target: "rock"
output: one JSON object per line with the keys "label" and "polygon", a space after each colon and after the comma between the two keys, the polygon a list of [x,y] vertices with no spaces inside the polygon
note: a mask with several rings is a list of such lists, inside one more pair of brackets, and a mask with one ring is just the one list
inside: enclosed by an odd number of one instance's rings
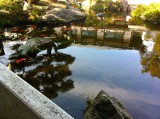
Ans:
{"label": "rock", "polygon": [[59,8],[55,8],[51,10],[46,13],[46,15],[41,16],[41,20],[44,21],[53,21],[53,24],[56,20],[57,21],[64,23],[68,23],[69,22],[81,20],[86,18],[86,15],[79,11],[79,10],[71,8],[72,9]]}
{"label": "rock", "polygon": [[26,44],[21,46],[18,48],[18,52],[22,55],[32,56],[32,55],[36,56],[37,53],[41,50],[47,49],[53,47],[53,40],[52,40],[48,38],[44,38],[39,37],[35,38],[32,38],[28,40],[27,40]]}
{"label": "rock", "polygon": [[104,17],[104,13],[97,13],[96,16],[99,17]]}
{"label": "rock", "polygon": [[125,107],[124,107],[122,103],[117,100],[116,98],[112,97],[110,97],[107,93],[102,90],[101,90],[96,97],[92,100],[90,100],[88,105],[85,111],[84,119],[132,119],[132,118]]}

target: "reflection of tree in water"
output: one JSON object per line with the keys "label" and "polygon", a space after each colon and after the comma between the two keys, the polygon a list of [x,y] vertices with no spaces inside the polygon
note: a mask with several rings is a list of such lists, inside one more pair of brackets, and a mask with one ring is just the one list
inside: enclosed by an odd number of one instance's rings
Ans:
{"label": "reflection of tree in water", "polygon": [[143,66],[143,68],[142,73],[147,72],[149,72],[151,76],[160,78],[160,33],[158,32],[157,31],[155,36],[152,36],[153,39],[154,37],[154,47],[152,52],[147,52],[147,51],[144,53],[141,52],[141,63]]}
{"label": "reflection of tree in water", "polygon": [[156,77],[160,78],[160,58],[159,60],[158,55],[156,55],[153,53],[150,54],[145,56],[146,57],[141,57],[141,63],[143,66],[143,68],[142,73],[146,72],[150,72],[150,75],[154,77],[156,76]]}
{"label": "reflection of tree in water", "polygon": [[133,32],[132,35],[131,41],[129,45],[129,46],[134,48],[137,49],[141,49],[142,45],[142,41],[141,34],[140,32]]}
{"label": "reflection of tree in water", "polygon": [[52,98],[57,97],[59,92],[64,92],[68,91],[73,88],[74,88],[73,81],[67,77],[73,73],[69,70],[69,65],[73,63],[75,59],[75,58],[69,55],[61,53],[57,53],[59,54],[49,55],[43,55],[45,54],[36,57],[36,59],[28,61],[22,64],[18,64],[18,65],[14,62],[11,63],[12,67],[13,67],[12,70],[13,71],[16,73],[20,72],[23,68],[23,73],[19,74],[20,78],[21,77],[36,88],[37,89],[46,95],[47,97]]}
{"label": "reflection of tree in water", "polygon": [[[69,65],[73,63],[75,59],[75,58],[69,55],[61,53],[57,50],[64,48],[65,48],[71,44],[72,42],[67,39],[63,36],[57,36],[57,35],[52,27],[38,27],[35,29],[30,31],[26,34],[24,34],[28,37],[32,37],[28,39],[27,40],[26,44],[22,46],[18,45],[12,46],[13,49],[15,46],[16,52],[9,57],[11,61],[8,66],[12,71],[16,73],[34,87],[43,93],[49,98],[53,98],[57,96],[59,92],[65,92],[70,90],[75,87],[74,86],[73,82],[69,77],[72,73],[69,68]],[[38,52],[43,53],[40,51],[45,50],[47,50],[47,54],[43,54],[37,55],[37,53],[34,48],[35,48],[34,46],[33,49],[30,44],[35,44],[36,47],[37,49],[38,47]],[[30,48],[32,52],[36,53],[35,57],[30,56],[30,51],[29,53],[27,49],[29,46]],[[43,42],[38,45],[37,45],[39,41],[43,41],[44,39],[44,44]],[[33,41],[27,44],[29,44],[30,45],[26,45],[28,41]],[[52,54],[52,50],[54,47],[54,54]],[[22,51],[17,49],[21,47]],[[48,40],[45,38],[42,37],[48,37]],[[28,52],[24,54],[23,51]]]}
{"label": "reflection of tree in water", "polygon": [[0,35],[0,56],[5,55],[4,48],[1,37]]}

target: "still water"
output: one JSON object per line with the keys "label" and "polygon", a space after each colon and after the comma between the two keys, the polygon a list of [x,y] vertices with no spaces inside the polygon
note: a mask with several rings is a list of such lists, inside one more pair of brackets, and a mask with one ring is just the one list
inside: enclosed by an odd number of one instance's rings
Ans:
{"label": "still water", "polygon": [[71,72],[72,70],[72,74],[70,77],[74,82],[74,89],[66,93],[61,93],[56,99],[51,99],[74,117],[78,119],[83,118],[82,113],[83,115],[84,104],[87,96],[94,96],[101,90],[105,91],[111,95],[122,101],[134,118],[135,119],[160,119],[159,109],[160,111],[160,94],[159,96],[160,88],[160,80],[155,77],[151,77],[149,73],[142,73],[142,66],[140,62],[141,58],[140,57],[139,51],[135,50],[110,49],[100,47],[84,46],[80,46],[74,45],[62,51],[63,52],[68,54],[72,54],[76,59],[74,63],[70,67]]}
{"label": "still water", "polygon": [[[160,78],[160,66],[159,51],[160,44],[159,40],[160,33],[157,31],[142,31],[131,33],[129,34],[130,30],[123,32],[124,37],[120,37],[120,31],[110,30],[110,33],[107,32],[102,41],[101,37],[100,40],[95,40],[92,35],[88,37],[81,38],[73,37],[74,42],[69,47],[62,49],[58,50],[59,54],[54,54],[54,50],[52,53],[53,55],[48,57],[46,54],[46,50],[42,50],[37,56],[36,60],[30,61],[22,66],[23,65],[19,65],[11,64],[15,67],[11,69],[13,71],[24,79],[49,98],[72,116],[76,119],[83,119],[83,114],[86,104],[87,97],[94,98],[100,90],[104,90],[111,96],[113,96],[120,100],[129,111],[134,119],[160,119]],[[12,61],[8,60],[9,55],[15,52],[14,50],[11,50],[11,46],[17,42],[15,41],[11,41],[7,42],[4,42],[4,48],[6,55],[0,57],[0,62],[7,66],[7,64]],[[118,32],[118,37],[114,34]],[[129,36],[132,34],[131,38]]]}

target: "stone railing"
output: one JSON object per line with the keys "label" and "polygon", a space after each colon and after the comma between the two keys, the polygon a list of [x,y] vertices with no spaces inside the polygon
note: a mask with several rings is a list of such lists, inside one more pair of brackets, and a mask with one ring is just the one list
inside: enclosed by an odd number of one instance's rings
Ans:
{"label": "stone railing", "polygon": [[9,70],[4,66],[1,63],[0,66],[0,119],[74,119],[54,103],[26,82],[15,74]]}

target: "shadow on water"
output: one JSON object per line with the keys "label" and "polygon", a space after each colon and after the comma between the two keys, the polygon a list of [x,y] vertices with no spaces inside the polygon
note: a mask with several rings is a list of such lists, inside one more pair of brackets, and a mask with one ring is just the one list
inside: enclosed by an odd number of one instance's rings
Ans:
{"label": "shadow on water", "polygon": [[70,65],[74,62],[75,58],[69,55],[62,53],[56,53],[58,54],[51,55],[43,54],[38,56],[34,59],[26,61],[22,63],[17,63],[13,61],[11,62],[10,63],[11,70],[17,74],[22,78],[49,98],[53,98],[57,97],[59,92],[63,92],[63,93],[70,90],[74,88],[74,81],[68,77],[72,74],[72,73],[69,68],[69,64]]}
{"label": "shadow on water", "polygon": [[1,36],[0,37],[0,56],[1,56],[5,55],[4,48]]}
{"label": "shadow on water", "polygon": [[[31,31],[27,31],[27,36],[32,37],[41,36],[42,40],[44,38],[51,38],[54,43],[54,44],[53,48],[55,52],[56,53],[52,54],[52,46],[49,44],[53,43],[49,41],[50,42],[46,45],[45,43],[45,47],[37,47],[41,50],[35,53],[37,54],[33,56],[35,57],[29,56],[27,56],[31,54],[30,52],[26,55],[19,55],[19,51],[18,53],[17,50],[21,46],[21,42],[12,46],[12,50],[14,50],[17,52],[10,55],[10,61],[8,67],[14,72],[44,94],[49,98],[53,98],[57,97],[59,92],[65,92],[70,90],[74,88],[74,82],[73,80],[69,78],[72,74],[72,73],[69,68],[69,64],[70,65],[74,62],[75,58],[72,56],[68,54],[61,53],[57,50],[68,47],[72,42],[77,43],[84,45],[88,45],[109,46],[114,48],[131,49],[141,49],[142,45],[141,32],[137,32],[128,30],[126,28],[124,29],[98,29],[82,27],[70,26],[66,26],[54,28],[48,27],[39,27],[35,29],[31,27],[27,28]],[[47,49],[47,53],[45,55],[44,50]],[[68,40],[65,39],[70,39]]]}
{"label": "shadow on water", "polygon": [[[73,56],[59,52],[58,50],[61,49],[68,47],[71,43],[68,39],[61,34],[60,36],[57,36],[54,31],[54,28],[48,27],[42,27],[34,29],[31,25],[31,27],[27,27],[24,31],[28,32],[23,34],[23,39],[22,39],[10,47],[13,52],[9,55],[9,59],[8,68],[18,75],[22,78],[49,98],[53,98],[57,97],[59,92],[63,92],[63,93],[70,90],[74,88],[74,82],[73,80],[68,77],[70,77],[72,73],[69,68],[69,64],[70,65],[74,62],[75,58]],[[14,42],[11,40],[16,40],[20,38],[15,39],[11,37],[7,37],[6,41],[4,42]],[[2,49],[3,47],[3,43],[1,43],[2,45]],[[19,32],[18,30],[17,35]],[[54,51],[51,50],[54,49]],[[18,29],[20,28],[15,28]]]}

